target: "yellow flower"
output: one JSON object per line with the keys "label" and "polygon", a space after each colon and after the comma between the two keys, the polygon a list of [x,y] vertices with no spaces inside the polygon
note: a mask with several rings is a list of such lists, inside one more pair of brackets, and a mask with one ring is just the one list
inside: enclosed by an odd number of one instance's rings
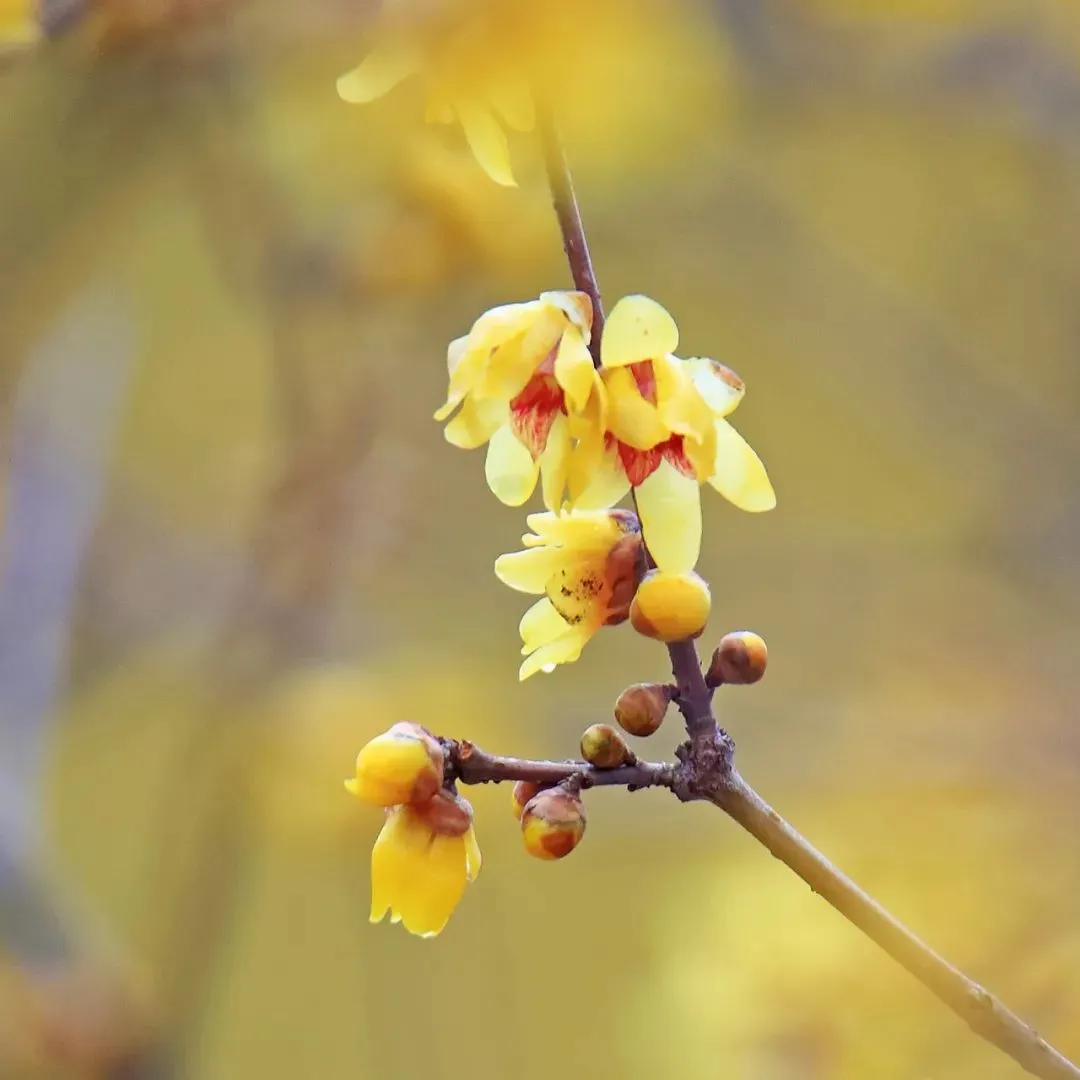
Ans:
{"label": "yellow flower", "polygon": [[775,495],[760,459],[725,418],[737,407],[744,393],[743,383],[729,368],[706,358],[677,358],[678,329],[668,311],[645,296],[629,296],[616,303],[604,327],[601,348],[603,394],[594,395],[580,417],[573,417],[572,433],[578,440],[568,471],[570,506],[587,509],[613,505],[633,487],[645,540],[659,568],[677,574],[691,570],[698,560],[701,536],[700,484],[708,483],[738,507],[751,512],[767,511],[775,505]]}
{"label": "yellow flower", "polygon": [[577,660],[584,646],[600,627],[625,622],[639,580],[645,570],[643,546],[637,516],[625,510],[532,514],[526,519],[534,533],[522,537],[526,550],[502,555],[495,562],[495,572],[501,581],[520,592],[543,596],[524,615],[519,626],[525,658],[518,673],[521,681],[541,670],[550,672],[556,665]]}
{"label": "yellow flower", "polygon": [[581,292],[548,292],[531,302],[498,306],[480,317],[467,335],[452,341],[448,349],[449,388],[446,402],[435,414],[435,420],[444,420],[456,409],[460,409],[444,430],[449,443],[468,450],[488,443],[485,472],[490,489],[505,504],[518,507],[528,500],[541,477],[544,504],[553,510],[561,507],[572,446],[567,416],[580,412],[604,390],[588,351],[592,317],[591,301]]}
{"label": "yellow flower", "polygon": [[475,880],[481,868],[481,855],[471,822],[464,832],[440,833],[419,808],[405,805],[390,810],[372,851],[372,901],[370,921],[377,924],[389,911],[392,922],[400,922],[411,933],[424,937],[434,937],[442,930],[462,897],[467,883]]}
{"label": "yellow flower", "polygon": [[439,11],[440,16],[425,23],[423,17],[414,11],[403,26],[386,26],[386,39],[354,69],[337,79],[337,92],[348,103],[366,104],[383,96],[408,77],[421,74],[426,82],[427,98],[426,121],[440,123],[460,123],[467,142],[478,163],[497,184],[516,187],[510,163],[508,143],[502,124],[522,133],[533,130],[536,115],[527,77],[519,64],[515,64],[504,19],[499,20],[497,7],[486,13],[476,10],[477,4],[462,3],[458,12]]}
{"label": "yellow flower", "polygon": [[345,781],[345,788],[363,802],[384,808],[406,803],[418,804],[430,800],[443,785],[444,754],[438,741],[420,725],[409,723],[398,723],[365,745],[356,759],[355,779]]}
{"label": "yellow flower", "polygon": [[41,38],[42,33],[37,14],[37,4],[32,0],[0,0],[0,54],[10,49],[16,49],[36,43]]}

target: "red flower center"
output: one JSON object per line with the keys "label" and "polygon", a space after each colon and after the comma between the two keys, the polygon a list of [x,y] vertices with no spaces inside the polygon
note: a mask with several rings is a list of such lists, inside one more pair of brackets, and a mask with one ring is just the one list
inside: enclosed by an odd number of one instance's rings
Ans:
{"label": "red flower center", "polygon": [[552,374],[546,373],[541,369],[529,381],[519,394],[510,403],[510,423],[515,436],[529,449],[534,461],[538,459],[545,449],[551,428],[556,418],[564,409],[564,394]]}
{"label": "red flower center", "polygon": [[620,461],[631,484],[636,487],[645,481],[659,466],[662,460],[666,460],[686,476],[693,477],[695,473],[692,465],[685,451],[684,438],[681,434],[674,434],[667,440],[648,450],[640,450],[608,436],[616,445]]}

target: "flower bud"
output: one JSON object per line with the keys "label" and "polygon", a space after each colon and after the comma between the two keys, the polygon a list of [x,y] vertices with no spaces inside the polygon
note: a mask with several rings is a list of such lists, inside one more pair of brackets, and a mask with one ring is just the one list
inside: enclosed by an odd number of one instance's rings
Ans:
{"label": "flower bud", "polygon": [[403,722],[396,724],[364,746],[357,757],[355,779],[345,781],[346,790],[365,802],[382,808],[408,803],[419,804],[431,799],[443,784],[444,753],[437,739],[423,727],[414,723]]}
{"label": "flower bud", "polygon": [[621,693],[615,704],[614,711],[614,718],[624,730],[633,735],[643,737],[651,735],[657,731],[662,723],[674,692],[674,687],[656,683],[644,683],[630,686]]}
{"label": "flower bud", "polygon": [[706,681],[711,688],[723,684],[751,684],[760,680],[765,673],[768,653],[765,641],[756,633],[749,631],[738,631],[725,634],[714,652],[706,676]]}
{"label": "flower bud", "polygon": [[520,820],[526,804],[542,789],[542,785],[534,781],[517,781],[512,788],[512,804],[515,817]]}
{"label": "flower bud", "polygon": [[553,860],[565,857],[579,844],[585,832],[586,816],[581,798],[559,786],[541,791],[526,804],[521,818],[523,841],[528,853],[542,860]]}
{"label": "flower bud", "polygon": [[473,810],[469,801],[457,794],[443,789],[436,793],[431,799],[414,809],[419,814],[435,833],[444,836],[462,836],[467,833],[473,822]]}
{"label": "flower bud", "polygon": [[637,759],[621,735],[615,728],[606,724],[594,724],[587,728],[581,736],[580,748],[583,759],[599,769],[610,769],[633,763]]}
{"label": "flower bud", "polygon": [[653,570],[647,574],[638,589],[630,608],[630,619],[634,629],[645,636],[669,643],[698,636],[704,629],[711,608],[711,595],[707,583],[694,571],[675,573]]}
{"label": "flower bud", "polygon": [[627,519],[623,524],[628,531],[614,544],[606,560],[606,576],[611,589],[605,625],[614,626],[626,621],[637,589],[647,569],[647,565],[644,542],[638,527],[636,516],[627,511],[611,511],[612,516],[623,515]]}

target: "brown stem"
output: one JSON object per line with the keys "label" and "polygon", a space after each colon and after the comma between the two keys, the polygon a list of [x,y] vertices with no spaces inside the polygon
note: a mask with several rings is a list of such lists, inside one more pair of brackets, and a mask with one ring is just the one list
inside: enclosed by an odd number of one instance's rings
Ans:
{"label": "brown stem", "polygon": [[[999,1048],[1028,1072],[1045,1080],[1080,1080],[1080,1069],[1047,1043],[994,996],[939,956],[817,851],[747,785],[733,767],[734,743],[712,715],[711,698],[693,640],[668,645],[672,669],[679,690],[678,702],[691,742],[680,751],[680,767],[669,785],[682,800],[707,799],[727,813],[966,1022],[974,1033]],[[599,367],[603,317],[601,300],[567,161],[552,114],[544,110],[538,122],[551,193],[575,287],[591,296],[594,312],[591,352]],[[577,774],[574,763],[532,763],[522,763],[526,775],[506,775],[506,779],[566,778]],[[489,767],[495,773],[513,767],[513,759],[490,759],[502,765]],[[664,766],[649,766],[656,770],[654,783],[665,783]],[[504,778],[494,774],[482,776],[487,780]],[[529,770],[539,767],[543,777]]]}

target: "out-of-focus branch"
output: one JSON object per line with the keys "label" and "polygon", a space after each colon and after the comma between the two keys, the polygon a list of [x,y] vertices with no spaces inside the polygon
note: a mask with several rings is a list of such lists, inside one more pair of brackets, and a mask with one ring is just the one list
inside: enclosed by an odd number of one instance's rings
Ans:
{"label": "out-of-focus branch", "polygon": [[[667,646],[678,691],[677,701],[690,739],[679,751],[680,768],[670,786],[683,801],[706,800],[721,808],[941,1000],[979,1036],[997,1047],[1029,1072],[1046,1080],[1080,1080],[1080,1070],[988,991],[941,957],[824,857],[747,785],[734,767],[734,741],[716,722],[712,709],[712,693],[705,680],[694,642],[688,639]],[[553,202],[575,287],[589,295],[593,304],[592,356],[599,367],[603,321],[600,296],[568,163],[552,113],[543,109],[538,124]]]}

